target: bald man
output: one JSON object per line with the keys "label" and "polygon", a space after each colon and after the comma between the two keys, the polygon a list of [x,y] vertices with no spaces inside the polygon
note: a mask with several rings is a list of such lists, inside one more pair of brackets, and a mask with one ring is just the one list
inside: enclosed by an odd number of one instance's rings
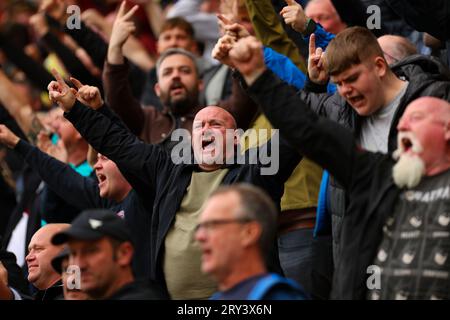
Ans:
{"label": "bald man", "polygon": [[330,0],[312,0],[308,2],[305,8],[305,14],[316,22],[321,24],[325,30],[333,34],[337,34],[346,28],[347,26],[341,19],[333,4]]}
{"label": "bald man", "polygon": [[[450,240],[450,104],[445,100],[426,96],[410,102],[397,123],[397,149],[392,153],[371,152],[362,148],[350,130],[313,112],[306,103],[289,95],[290,90],[261,76],[250,78],[248,72],[245,76],[253,97],[274,127],[280,128],[280,133],[301,153],[320,164],[332,174],[345,190],[349,202],[346,208],[340,238],[341,243],[340,258],[335,268],[331,297],[337,299],[450,299],[448,280]],[[245,68],[252,68],[247,59]],[[238,69],[245,70],[243,66],[237,64]]]}
{"label": "bald man", "polygon": [[63,249],[62,245],[56,246],[51,243],[51,238],[56,234],[66,229],[71,225],[67,224],[47,224],[36,232],[31,239],[28,249],[28,254],[25,259],[28,267],[28,280],[32,285],[38,289],[38,293],[34,296],[35,300],[51,300],[63,297],[62,296],[62,284],[60,283],[61,275],[56,272],[51,265],[52,259],[58,255]]}
{"label": "bald man", "polygon": [[393,35],[385,35],[378,38],[378,42],[383,51],[385,59],[389,65],[391,65],[400,61],[407,57],[417,53],[416,47],[406,38],[401,36]]}
{"label": "bald man", "polygon": [[[279,153],[270,146],[272,155],[279,158],[277,169],[270,175],[264,175],[264,170],[276,163],[274,158],[270,163],[258,161],[254,164],[240,164],[235,161],[228,165],[226,160],[235,160],[236,150],[239,139],[235,136],[236,122],[232,115],[224,109],[214,106],[205,107],[195,115],[192,130],[192,138],[188,137],[189,144],[180,150],[175,149],[170,154],[159,145],[143,143],[121,126],[77,101],[65,83],[59,79],[49,84],[49,94],[66,112],[66,116],[95,149],[114,161],[135,190],[145,198],[155,198],[154,213],[152,219],[151,242],[152,258],[151,265],[153,278],[166,286],[173,299],[207,299],[216,291],[216,284],[207,276],[201,273],[201,253],[194,239],[194,233],[202,207],[209,195],[221,185],[227,185],[239,182],[247,182],[262,187],[278,206],[284,189],[284,183],[302,157],[286,144],[279,143]],[[77,96],[87,105],[97,105],[102,102],[98,89],[87,97]],[[278,258],[273,257],[267,261],[272,271],[277,264],[280,271]],[[184,162],[174,161],[183,152]],[[192,147],[193,157],[189,156]],[[80,87],[79,93],[85,91]],[[179,138],[172,137],[176,142]],[[276,250],[274,242],[274,255]]]}

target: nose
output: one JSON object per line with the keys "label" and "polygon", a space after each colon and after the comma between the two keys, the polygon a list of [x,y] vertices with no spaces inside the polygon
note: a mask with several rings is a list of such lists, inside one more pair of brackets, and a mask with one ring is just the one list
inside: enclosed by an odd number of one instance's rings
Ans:
{"label": "nose", "polygon": [[97,160],[97,161],[94,165],[94,170],[98,170],[102,168],[102,166],[99,160]]}
{"label": "nose", "polygon": [[170,48],[177,48],[178,46],[177,40],[176,37],[171,37],[168,42],[169,49]]}
{"label": "nose", "polygon": [[205,228],[199,227],[197,227],[197,228],[194,235],[196,241],[200,243],[204,243],[206,240],[206,233]]}
{"label": "nose", "polygon": [[171,75],[171,80],[173,81],[175,79],[179,80],[180,78],[180,71],[178,69],[174,69]]}
{"label": "nose", "polygon": [[213,133],[214,131],[215,130],[211,129],[211,123],[210,125],[209,121],[205,121],[202,128],[202,132],[204,135],[208,133],[208,132]]}
{"label": "nose", "polygon": [[31,250],[26,257],[25,258],[25,259],[27,263],[28,264],[30,264],[34,259],[35,261],[35,256],[33,252]]}
{"label": "nose", "polygon": [[406,131],[409,127],[409,123],[406,117],[402,116],[404,117],[401,117],[397,126],[397,130],[400,131]]}
{"label": "nose", "polygon": [[74,256],[72,255],[70,259],[70,264],[77,266],[81,269],[79,270],[84,270],[85,268],[85,258],[84,260],[80,254]]}
{"label": "nose", "polygon": [[350,94],[352,90],[352,87],[346,84],[343,84],[339,85],[339,92],[341,96],[345,97],[345,96]]}

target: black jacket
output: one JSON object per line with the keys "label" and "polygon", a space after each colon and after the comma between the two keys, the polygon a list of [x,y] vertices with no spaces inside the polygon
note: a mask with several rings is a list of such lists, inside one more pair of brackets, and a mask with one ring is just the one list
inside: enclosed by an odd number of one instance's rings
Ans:
{"label": "black jacket", "polygon": [[117,291],[111,296],[106,300],[168,300],[169,298],[168,294],[163,290],[165,289],[160,288],[158,284],[154,282],[149,283],[141,281],[134,281],[124,286]]}
{"label": "black jacket", "polygon": [[355,138],[352,132],[335,122],[319,116],[315,113],[301,100],[294,97],[292,90],[273,75],[270,71],[266,71],[248,90],[251,95],[258,103],[275,128],[280,128],[280,133],[305,156],[316,162],[335,176],[348,193],[350,201],[346,210],[341,239],[342,244],[341,257],[335,269],[333,282],[332,297],[340,299],[364,299],[366,292],[367,267],[373,263],[382,235],[382,227],[388,215],[392,210],[400,190],[395,187],[391,176],[391,172],[394,162],[388,155],[367,152],[357,147]]}
{"label": "black jacket", "polygon": [[61,280],[56,283],[47,289],[43,290],[39,290],[34,296],[33,299],[37,301],[63,300],[63,285],[61,281]]}
{"label": "black jacket", "polygon": [[[426,96],[433,96],[449,101],[450,99],[450,78],[448,69],[440,63],[437,59],[431,58],[421,55],[413,55],[399,62],[391,67],[392,70],[397,76],[402,77],[409,81],[409,85],[397,109],[392,122],[388,138],[388,152],[393,152],[397,146],[397,132],[396,128],[399,120],[408,104],[419,97]],[[354,132],[354,137],[359,137],[363,118],[357,114],[355,110],[337,93],[332,95],[325,93],[314,93],[317,92],[326,92],[326,87],[314,85],[313,83],[307,82],[305,89],[298,92],[299,99],[295,99],[298,103],[305,102],[311,110],[320,115],[341,124]],[[333,178],[331,178],[328,186],[329,208],[333,218],[333,246],[335,262],[339,259],[341,224],[347,206],[348,196],[338,182]],[[280,109],[284,108],[280,103]],[[293,91],[288,94],[294,95]]]}
{"label": "black jacket", "polygon": [[132,231],[135,254],[133,260],[133,269],[137,277],[150,277],[150,240],[147,234],[150,227],[151,215],[151,207],[147,210],[142,199],[137,194],[134,190],[131,190],[127,196],[120,202],[116,202],[112,200],[100,197],[99,193],[98,182],[94,179],[81,176],[68,165],[57,160],[24,141],[20,140],[14,150],[22,156],[30,167],[35,170],[52,191],[61,197],[68,203],[78,208],[79,212],[86,209],[95,208],[107,208],[112,210],[117,213],[122,212],[129,227]]}
{"label": "black jacket", "polygon": [[6,269],[8,273],[8,285],[16,290],[21,294],[25,295],[29,294],[28,283],[25,278],[21,269],[17,264],[15,255],[13,253],[0,249],[0,260]]}
{"label": "black jacket", "polygon": [[[165,283],[162,265],[164,246],[164,240],[173,222],[182,200],[190,183],[192,173],[200,168],[194,164],[174,164],[170,158],[170,154],[158,145],[145,144],[123,127],[119,126],[103,115],[77,102],[69,113],[65,114],[66,118],[71,121],[84,138],[91,144],[94,149],[116,162],[120,170],[133,187],[141,196],[154,198],[153,214],[150,234],[152,255],[151,268],[152,279]],[[264,166],[260,163],[252,165],[226,165],[229,170],[222,182],[223,186],[239,182],[248,182],[265,189],[278,206],[284,190],[284,183],[302,157],[294,149],[280,142],[279,155],[279,169],[277,174],[262,176],[260,170]]]}

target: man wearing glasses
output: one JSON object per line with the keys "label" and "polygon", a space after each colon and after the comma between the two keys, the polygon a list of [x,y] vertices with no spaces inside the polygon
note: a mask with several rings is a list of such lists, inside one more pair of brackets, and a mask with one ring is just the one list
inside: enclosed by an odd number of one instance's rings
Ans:
{"label": "man wearing glasses", "polygon": [[218,284],[219,291],[211,299],[224,300],[296,300],[308,298],[301,287],[293,281],[272,273],[268,273],[265,262],[267,253],[276,238],[277,222],[277,211],[273,202],[261,189],[248,184],[238,184],[231,186],[221,187],[214,192],[206,202],[205,207],[200,216],[200,223],[196,226],[195,238],[200,245],[202,252],[202,261],[201,268],[203,272],[212,276]]}

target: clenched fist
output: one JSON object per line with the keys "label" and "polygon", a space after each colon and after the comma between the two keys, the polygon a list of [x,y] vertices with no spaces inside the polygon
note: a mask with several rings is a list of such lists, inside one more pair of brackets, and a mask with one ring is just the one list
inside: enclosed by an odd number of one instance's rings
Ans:
{"label": "clenched fist", "polygon": [[266,70],[266,68],[264,61],[263,47],[261,42],[254,37],[250,36],[241,39],[235,43],[229,53],[230,60],[238,71],[244,76],[244,78],[249,86]]}

